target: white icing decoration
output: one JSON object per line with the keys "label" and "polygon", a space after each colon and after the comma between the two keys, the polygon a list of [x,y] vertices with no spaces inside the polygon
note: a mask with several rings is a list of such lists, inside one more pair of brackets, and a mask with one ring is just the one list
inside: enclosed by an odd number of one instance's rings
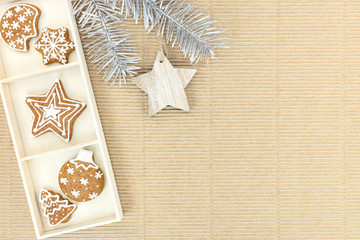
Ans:
{"label": "white icing decoration", "polygon": [[15,9],[14,9],[16,13],[19,13],[22,9],[18,4]]}
{"label": "white icing decoration", "polygon": [[34,13],[30,10],[32,9],[27,8],[29,9],[26,9],[26,12],[24,14],[27,16],[32,16]]}
{"label": "white icing decoration", "polygon": [[11,24],[11,27],[16,30],[20,27],[19,22],[12,21],[14,22]]}
{"label": "white icing decoration", "polygon": [[64,184],[65,185],[66,185],[68,181],[67,178],[61,178],[60,181],[60,183]]}
{"label": "white icing decoration", "polygon": [[71,192],[71,193],[76,199],[79,195],[80,197],[80,191],[76,191],[74,188]]}
{"label": "white icing decoration", "polygon": [[[98,169],[99,167],[94,163],[93,159],[93,155],[92,151],[82,150],[78,153],[78,154],[76,158],[71,160],[70,159],[70,163],[75,164],[76,169],[80,167],[81,167],[85,170],[87,170],[90,168]],[[88,166],[84,167],[86,166],[83,164],[83,162],[88,163]]]}
{"label": "white icing decoration", "polygon": [[73,175],[74,171],[74,169],[70,167],[68,167],[67,172],[69,174]]}
{"label": "white icing decoration", "polygon": [[85,186],[89,183],[88,179],[81,178],[80,180],[81,184]]}
{"label": "white icing decoration", "polygon": [[[44,119],[44,113],[42,118],[39,118],[35,125],[35,129],[30,130],[33,137],[37,137],[45,132],[49,130],[68,143],[71,136],[70,133],[70,126],[73,119],[80,112],[85,108],[86,104],[75,100],[70,99],[65,97],[64,92],[61,88],[60,83],[60,79],[56,79],[46,94],[42,95],[47,97],[45,101],[41,101],[32,99],[30,98],[36,98],[40,96],[31,95],[27,97],[27,102],[32,106],[36,113],[36,114],[31,110],[34,120],[36,115],[41,116],[43,115],[40,113],[45,111],[37,104],[46,102],[55,103],[55,97],[61,105],[65,104],[74,107],[73,111],[69,111],[66,107],[61,107],[57,106],[58,109],[66,109],[63,113],[57,115],[57,119],[50,118]],[[62,133],[61,135],[53,129],[49,127],[43,130],[44,131],[39,131],[40,127],[41,127],[40,122],[42,125],[49,124]],[[65,128],[69,131],[67,138],[63,137],[66,135]],[[61,123],[60,120],[60,116],[65,115]],[[81,108],[76,108],[76,105],[80,103]],[[74,115],[70,118],[67,117],[72,114]],[[53,88],[56,83],[58,87]],[[67,103],[64,103],[63,100],[67,100]],[[67,128],[64,127],[67,126]]]}
{"label": "white icing decoration", "polygon": [[93,199],[97,197],[99,195],[97,193],[93,192],[93,194],[89,194],[89,198],[88,196],[89,199]]}
{"label": "white icing decoration", "polygon": [[27,33],[31,31],[31,27],[29,25],[25,25],[24,30],[25,33]]}
{"label": "white icing decoration", "polygon": [[[49,191],[45,189],[41,189],[40,191],[40,195],[39,199],[44,213],[43,214],[47,219],[50,225],[55,226],[59,224],[74,212],[76,208],[76,204],[72,204],[67,200],[60,200],[60,197],[57,195],[52,195]],[[50,220],[51,220],[55,219],[51,216],[53,216],[55,212],[60,210],[63,208],[69,208],[73,207],[72,211],[69,212],[62,220],[55,224],[52,224]],[[57,208],[53,208],[51,212],[46,213],[47,208],[50,207],[53,202],[59,206]],[[55,200],[50,199],[50,204],[46,204],[46,203],[49,199],[50,198],[55,198]],[[46,193],[46,197],[44,197],[45,195]]]}
{"label": "white icing decoration", "polygon": [[[12,6],[11,6],[5,10],[5,15],[3,16],[3,20],[7,18],[12,18],[14,15],[13,11],[9,11],[16,6],[14,10],[16,15],[22,10],[25,10],[24,15],[21,15],[17,18],[20,23],[23,23],[28,20],[28,21],[31,25],[32,22],[32,26],[29,25],[22,29],[21,30],[21,36],[24,42],[16,44],[12,42],[8,42],[4,39],[2,38],[5,43],[11,48],[14,50],[24,52],[28,51],[27,46],[27,40],[30,38],[36,37],[38,34],[37,26],[36,25],[36,21],[31,21],[37,19],[40,15],[40,13],[38,9],[31,5],[25,3],[23,4],[19,4]],[[19,28],[19,23],[14,21],[13,24],[15,23],[15,27],[11,27],[16,30]],[[6,28],[10,29],[10,25],[6,25],[10,23],[6,23],[4,28]],[[32,35],[31,32],[32,28],[34,30]],[[16,11],[20,9],[22,9],[20,11]]]}
{"label": "white icing decoration", "polygon": [[23,43],[23,39],[19,37],[15,40],[17,42],[15,43],[22,44]]}
{"label": "white icing decoration", "polygon": [[58,115],[61,111],[55,104],[49,104],[51,105],[47,107],[43,107],[44,112],[45,114],[44,118],[51,118],[56,119]]}
{"label": "white icing decoration", "polygon": [[9,45],[11,46],[15,46],[15,44],[16,46],[15,41],[11,41]]}
{"label": "white icing decoration", "polygon": [[64,27],[51,32],[47,27],[42,30],[42,36],[39,41],[35,42],[34,48],[38,50],[42,50],[43,54],[44,54],[43,59],[43,64],[48,64],[52,60],[56,60],[63,64],[67,64],[67,58],[66,56],[70,49],[74,49],[75,47],[74,43],[70,41],[66,41],[65,35],[69,31]]}
{"label": "white icing decoration", "polygon": [[10,30],[5,33],[6,34],[6,38],[10,38],[14,36],[13,33],[13,31],[10,31]]}
{"label": "white icing decoration", "polygon": [[20,15],[18,18],[18,20],[20,23],[24,23],[26,21],[26,17],[24,15]]}
{"label": "white icing decoration", "polygon": [[[13,16],[13,12],[12,11],[8,11],[5,15],[6,18],[11,18]],[[9,10],[11,8],[10,6]]]}
{"label": "white icing decoration", "polygon": [[103,173],[100,171],[99,171],[95,173],[95,178],[97,179],[102,178]]}

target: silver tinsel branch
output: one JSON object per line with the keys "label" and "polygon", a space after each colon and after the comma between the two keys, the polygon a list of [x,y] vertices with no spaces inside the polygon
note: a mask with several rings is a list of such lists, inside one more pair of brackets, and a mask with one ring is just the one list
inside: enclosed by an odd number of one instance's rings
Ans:
{"label": "silver tinsel branch", "polygon": [[167,1],[163,0],[113,0],[114,4],[124,13],[127,15],[131,15],[137,22],[139,18],[143,19],[145,28],[149,31],[158,26],[157,34],[162,37],[165,36],[168,43],[171,42],[173,47],[176,41],[179,45],[185,56],[189,56],[192,63],[201,60],[207,60],[216,58],[215,49],[221,47],[226,47],[224,43],[224,38],[219,37],[219,34],[225,30],[220,30],[215,27],[216,20],[214,20],[204,13],[204,9],[198,9],[196,4],[186,3],[186,0],[180,2],[176,0],[171,0]]}
{"label": "silver tinsel branch", "polygon": [[134,44],[131,40],[131,36],[121,27],[122,23],[122,19],[118,16],[118,12],[114,7],[113,3],[106,0],[77,0],[73,2],[74,13],[77,18],[80,31],[83,39],[91,38],[91,41],[83,47],[89,55],[89,59],[94,63],[99,72],[103,72],[105,82],[112,81],[113,86],[117,81],[121,85],[122,79],[126,84],[126,77],[134,75],[136,70],[141,68],[134,66],[140,59],[136,54],[136,48]]}

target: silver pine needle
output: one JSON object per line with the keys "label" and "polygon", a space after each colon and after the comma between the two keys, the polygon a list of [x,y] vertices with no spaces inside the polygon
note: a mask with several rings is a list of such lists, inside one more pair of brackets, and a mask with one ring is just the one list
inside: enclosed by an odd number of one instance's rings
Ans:
{"label": "silver pine needle", "polygon": [[83,39],[92,39],[89,43],[84,46],[85,51],[89,54],[89,58],[98,70],[98,72],[104,72],[103,80],[106,82],[112,81],[113,86],[117,81],[121,87],[122,80],[126,85],[126,77],[131,76],[131,77],[141,68],[134,66],[140,59],[136,53],[136,48],[133,42],[130,35],[126,30],[122,28],[122,19],[118,16],[118,12],[114,9],[114,5],[106,0],[76,0],[73,2],[74,14],[77,18],[79,28]]}
{"label": "silver pine needle", "polygon": [[174,46],[177,41],[185,56],[189,56],[191,63],[201,60],[207,61],[216,57],[215,48],[227,47],[224,43],[225,38],[218,37],[224,31],[223,29],[217,29],[215,25],[217,21],[204,13],[205,9],[200,9],[194,4],[186,3],[186,0],[182,1],[174,0],[113,0],[114,5],[123,13],[127,16],[131,14],[137,23],[140,18],[143,19],[145,28],[149,31],[153,30],[158,25],[157,35],[166,38],[167,42]]}

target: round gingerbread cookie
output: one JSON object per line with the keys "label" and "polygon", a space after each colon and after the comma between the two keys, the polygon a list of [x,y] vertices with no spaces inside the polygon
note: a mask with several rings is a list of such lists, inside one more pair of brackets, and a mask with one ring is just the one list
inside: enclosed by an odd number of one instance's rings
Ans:
{"label": "round gingerbread cookie", "polygon": [[61,167],[58,178],[60,187],[63,193],[69,198],[76,201],[81,202],[89,201],[95,199],[102,191],[104,187],[104,175],[102,171],[99,166],[94,163],[93,156],[93,152],[85,150],[81,150],[78,154],[76,158],[68,161]]}

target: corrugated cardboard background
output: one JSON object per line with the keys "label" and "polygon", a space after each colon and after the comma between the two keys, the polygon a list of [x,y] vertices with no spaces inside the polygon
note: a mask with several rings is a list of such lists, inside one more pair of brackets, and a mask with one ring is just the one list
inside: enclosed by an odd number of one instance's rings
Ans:
{"label": "corrugated cardboard background", "polygon": [[[201,0],[197,3],[203,7],[227,29],[225,35],[231,48],[219,51],[219,59],[206,64],[192,65],[198,69],[196,76],[186,89],[192,110],[189,114],[170,109],[152,118],[147,117],[147,95],[130,83],[121,89],[105,85],[95,70],[90,70],[95,93],[113,165],[125,216],[122,222],[64,235],[58,239],[285,239],[360,239],[360,2],[356,0],[321,0]],[[34,231],[3,110],[1,106],[0,123],[0,237],[6,239],[35,239]],[[159,46],[154,33],[147,35],[142,25],[129,20],[128,25],[136,40],[142,60],[143,73],[151,70]],[[169,49],[169,58],[176,67],[188,67],[189,63],[177,48]]]}

